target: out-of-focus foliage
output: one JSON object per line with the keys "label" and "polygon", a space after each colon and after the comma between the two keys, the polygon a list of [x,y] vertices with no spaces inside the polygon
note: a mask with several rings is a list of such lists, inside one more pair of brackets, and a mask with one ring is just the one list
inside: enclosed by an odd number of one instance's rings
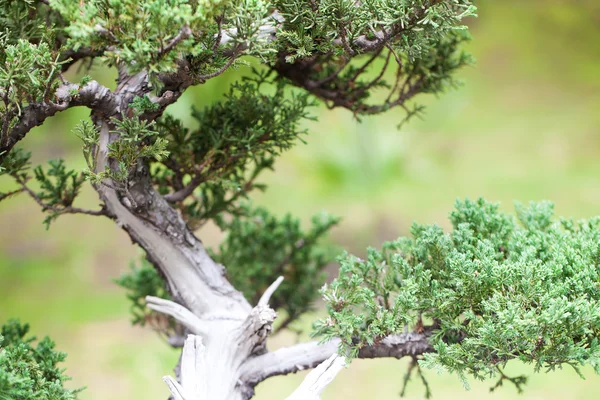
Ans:
{"label": "out-of-focus foliage", "polygon": [[115,282],[127,291],[127,299],[131,302],[130,311],[133,316],[131,321],[133,325],[138,325],[142,326],[149,325],[166,339],[183,334],[183,327],[173,318],[164,314],[151,310],[146,307],[146,296],[152,296],[170,300],[172,298],[166,286],[165,280],[151,264],[145,260],[141,260],[139,265],[132,263],[129,270],[121,275]]}
{"label": "out-of-focus foliage", "polygon": [[144,326],[145,323],[152,319],[155,312],[146,308],[145,296],[153,296],[168,299],[172,299],[166,287],[166,283],[151,264],[142,259],[141,265],[131,264],[129,271],[122,274],[120,278],[114,280],[116,283],[127,290],[127,297],[132,303],[130,309],[133,316],[132,323]]}
{"label": "out-of-focus foliage", "polygon": [[215,259],[227,267],[227,276],[234,286],[244,294],[251,304],[256,304],[268,286],[280,276],[284,276],[284,281],[270,299],[270,306],[276,310],[280,309],[286,311],[286,320],[281,323],[287,325],[311,308],[325,277],[323,269],[333,258],[332,249],[322,245],[322,238],[340,220],[325,213],[313,217],[311,230],[305,232],[301,229],[300,220],[288,214],[281,218],[277,218],[261,207],[253,208],[248,204],[241,206],[244,211],[241,216],[236,216],[229,220],[218,217],[217,222],[220,228],[227,233],[227,238],[220,244],[218,253],[212,252]]}
{"label": "out-of-focus foliage", "polygon": [[339,259],[341,266],[339,277],[323,291],[330,317],[317,323],[316,333],[326,338],[338,336],[343,340],[342,350],[353,356],[363,346],[374,343],[389,334],[398,333],[422,320],[432,321],[435,330],[431,340],[436,353],[428,354],[421,364],[458,373],[463,379],[467,373],[480,380],[494,375],[509,361],[515,359],[549,370],[568,365],[576,369],[584,365],[591,365],[600,373],[600,347],[598,341],[600,330],[600,218],[578,221],[554,219],[552,203],[532,203],[528,206],[517,205],[517,219],[498,210],[498,206],[481,200],[475,201],[458,201],[450,217],[453,228],[452,233],[445,233],[437,225],[412,225],[412,238],[403,238],[384,244],[382,252],[371,248],[365,261],[347,254]]}
{"label": "out-of-focus foliage", "polygon": [[54,350],[54,342],[47,337],[41,340],[34,346],[35,337],[27,337],[29,330],[29,324],[22,325],[16,320],[10,320],[2,325],[0,333],[0,399],[5,400],[73,400],[77,398],[77,394],[81,390],[69,390],[64,387],[64,382],[71,379],[63,374],[64,370],[56,366],[65,360],[66,354]]}

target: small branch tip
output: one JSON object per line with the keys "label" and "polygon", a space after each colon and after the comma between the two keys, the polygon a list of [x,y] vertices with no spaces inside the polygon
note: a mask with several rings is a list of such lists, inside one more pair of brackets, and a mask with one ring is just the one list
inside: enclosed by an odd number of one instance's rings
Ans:
{"label": "small branch tip", "polygon": [[278,288],[282,282],[283,282],[284,278],[283,276],[279,276],[267,289],[263,294],[260,299],[257,305],[258,306],[267,306],[270,300],[270,299],[274,293]]}

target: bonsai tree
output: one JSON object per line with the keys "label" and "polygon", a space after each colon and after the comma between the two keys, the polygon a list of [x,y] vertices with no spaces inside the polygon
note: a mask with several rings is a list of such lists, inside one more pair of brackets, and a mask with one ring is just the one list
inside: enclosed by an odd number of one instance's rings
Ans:
{"label": "bonsai tree", "polygon": [[[323,271],[333,255],[321,240],[339,219],[328,215],[316,215],[306,231],[293,216],[278,218],[247,201],[251,191],[266,189],[260,182],[261,171],[272,168],[277,157],[303,138],[302,122],[317,103],[349,109],[356,117],[398,110],[408,119],[423,110],[413,99],[421,93],[437,94],[456,84],[454,72],[471,61],[460,45],[469,38],[463,20],[474,15],[475,7],[467,0],[268,1],[256,0],[10,0],[0,3],[0,167],[2,176],[15,182],[14,190],[0,194],[0,199],[19,195],[31,198],[46,213],[46,226],[65,213],[111,218],[145,252],[145,261],[118,279],[131,300],[134,323],[152,326],[174,347],[184,348],[174,376],[164,378],[175,400],[235,400],[252,398],[255,385],[270,377],[315,367],[290,398],[315,399],[336,374],[354,358],[411,357],[404,383],[424,366],[455,372],[461,379],[498,377],[496,388],[508,380],[521,389],[525,377],[508,377],[502,370],[511,359],[533,364],[536,370],[589,364],[600,371],[598,335],[600,328],[600,218],[577,222],[554,218],[550,202],[518,206],[514,217],[482,199],[458,201],[450,217],[453,229],[446,233],[435,225],[413,225],[410,237],[383,244],[381,250],[369,249],[365,260],[346,254],[338,256],[339,276],[326,286]],[[66,377],[57,365],[64,357],[47,338],[34,345],[27,326],[9,320],[0,332],[0,399],[75,399],[78,393],[63,386]],[[75,107],[87,107],[91,115],[76,126],[87,168],[73,171],[61,160],[33,167],[28,153],[18,144],[31,130],[59,112]],[[223,100],[192,112],[194,127],[186,126],[167,112],[190,86],[200,85],[232,68],[250,64],[252,72],[233,84]],[[325,301],[328,316],[314,323],[315,340],[269,352],[266,345],[271,332],[285,328],[310,308],[320,294]],[[101,64],[118,71],[116,86],[111,90],[87,75],[69,81],[70,70]],[[194,232],[211,220],[227,234],[217,249],[207,249]],[[77,195],[87,183],[98,193],[100,207],[88,210],[77,205]]]}

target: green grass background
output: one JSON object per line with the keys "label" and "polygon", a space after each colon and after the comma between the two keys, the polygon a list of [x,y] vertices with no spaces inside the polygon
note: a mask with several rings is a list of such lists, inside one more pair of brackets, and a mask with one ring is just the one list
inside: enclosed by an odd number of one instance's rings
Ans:
{"label": "green grass background", "polygon": [[[406,234],[411,222],[448,224],[447,216],[456,198],[484,196],[510,210],[514,201],[553,199],[559,215],[581,218],[600,214],[600,3],[596,0],[480,0],[480,17],[470,22],[474,39],[468,48],[478,60],[477,65],[461,72],[465,85],[438,98],[421,98],[429,106],[424,120],[414,120],[399,132],[395,127],[402,117],[398,111],[357,123],[348,112],[317,110],[318,122],[308,124],[307,145],[299,145],[279,159],[275,172],[264,175],[270,188],[253,199],[278,213],[291,212],[305,219],[323,208],[344,218],[331,240],[360,255],[366,247]],[[15,316],[31,323],[34,333],[54,337],[58,348],[70,353],[65,365],[73,378],[72,387],[88,386],[81,398],[85,400],[131,399],[166,399],[168,391],[160,378],[169,373],[179,357],[151,331],[131,326],[124,293],[111,282],[140,254],[125,234],[108,220],[84,216],[62,216],[46,233],[39,208],[24,196],[0,203],[0,322]],[[324,399],[397,399],[407,362],[394,360],[357,361],[340,374],[324,395]],[[29,134],[22,145],[33,152],[37,163],[62,156],[74,167],[83,167],[78,140],[71,131],[74,125],[87,114],[85,110],[69,110]],[[527,366],[513,364],[508,372],[531,374],[523,399],[597,399],[600,392],[600,378],[586,369],[587,380],[582,380],[570,369],[535,376]],[[490,395],[491,382],[472,382],[471,391],[465,391],[455,375],[428,373],[435,399],[516,399],[516,390],[510,385]],[[188,92],[170,112],[189,121],[189,106],[215,102],[239,72],[232,72]],[[257,400],[284,399],[303,377],[299,375],[273,378],[257,387]],[[308,315],[297,326],[306,332],[301,337],[286,332],[272,339],[271,349],[304,339],[315,316]],[[198,234],[209,245],[217,244],[221,234],[210,226]],[[416,381],[409,387],[407,399],[423,398],[423,387]],[[98,199],[90,189],[84,193],[80,203],[93,207]],[[110,84],[110,75],[99,66],[92,73]],[[0,179],[0,190],[10,187],[10,182]]]}

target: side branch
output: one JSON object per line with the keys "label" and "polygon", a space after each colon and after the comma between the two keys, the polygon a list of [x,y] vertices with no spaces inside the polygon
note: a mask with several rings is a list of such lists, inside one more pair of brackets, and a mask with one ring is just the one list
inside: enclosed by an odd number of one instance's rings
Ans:
{"label": "side branch", "polygon": [[[338,351],[340,339],[334,339],[325,343],[321,343],[314,341],[280,349],[249,359],[243,367],[242,380],[249,385],[253,386],[272,376],[284,375],[315,367],[326,360]],[[360,349],[358,358],[366,359],[387,357],[400,358],[407,356],[414,356],[434,351],[428,339],[430,335],[430,330],[423,333],[410,333],[391,335],[383,339],[377,344]]]}
{"label": "side branch", "polygon": [[[22,140],[29,131],[35,127],[40,125],[48,118],[54,115],[58,112],[77,106],[84,106],[107,115],[111,115],[119,110],[119,98],[107,88],[95,81],[91,81],[81,88],[77,85],[72,83],[66,82],[57,89],[55,95],[55,99],[27,105],[19,115],[14,115],[9,111],[5,117],[0,138],[0,162],[2,156],[7,154],[14,146],[18,141]],[[19,120],[13,128],[9,129],[7,122],[16,117]]]}
{"label": "side branch", "polygon": [[76,207],[69,206],[63,207],[57,207],[46,203],[31,189],[26,185],[25,181],[18,177],[16,177],[17,183],[21,185],[21,189],[13,192],[8,195],[11,195],[23,191],[29,195],[42,209],[42,211],[50,211],[56,215],[65,214],[83,214],[95,216],[108,216],[108,215],[105,209],[97,210],[89,210]]}

